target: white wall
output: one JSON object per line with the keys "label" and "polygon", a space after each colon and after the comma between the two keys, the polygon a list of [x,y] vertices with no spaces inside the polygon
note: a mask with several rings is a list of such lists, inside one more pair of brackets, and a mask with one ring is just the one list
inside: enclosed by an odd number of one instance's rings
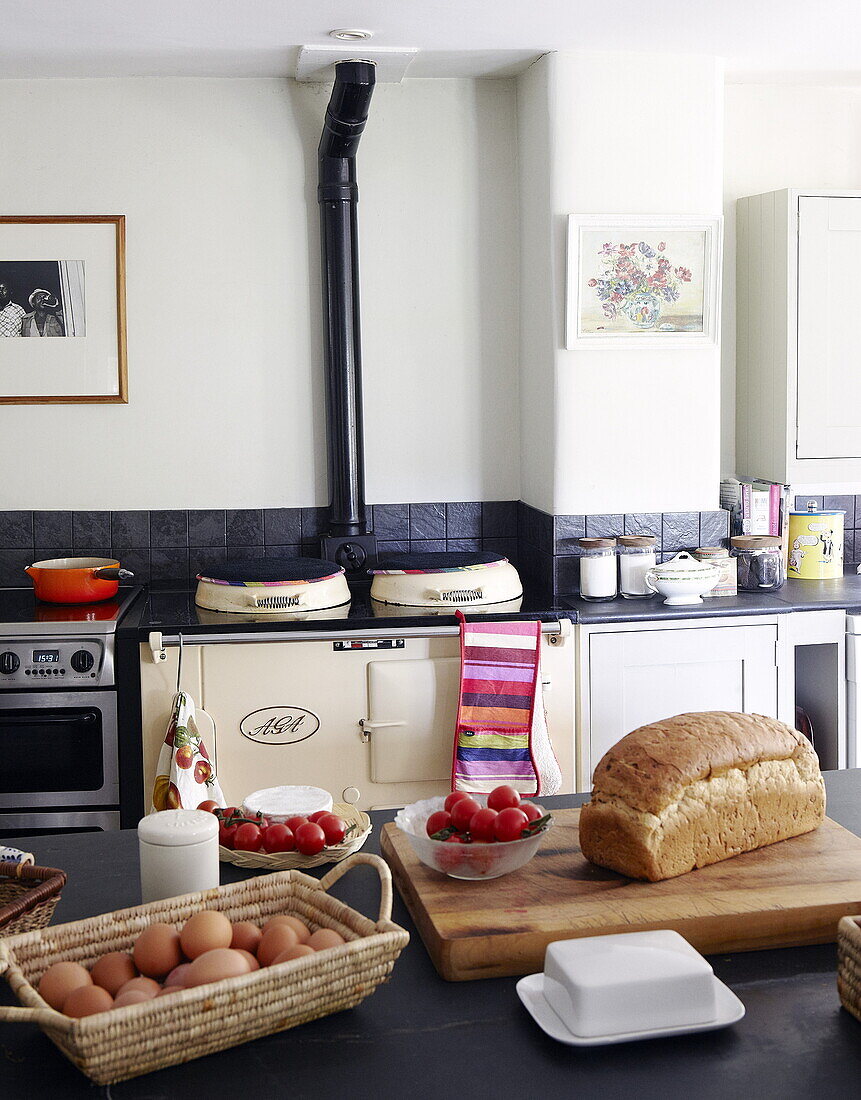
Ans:
{"label": "white wall", "polygon": [[[329,87],[274,80],[3,81],[3,211],[28,214],[123,213],[127,217],[128,406],[0,406],[0,463],[7,472],[0,494],[0,508],[175,508],[300,506],[327,503],[316,189],[316,153]],[[377,87],[359,161],[368,501],[509,499],[519,497],[517,366],[518,312],[515,101],[513,81],[419,80]]]}
{"label": "white wall", "polygon": [[[822,189],[839,188],[861,189],[861,88],[780,84],[772,85],[727,85],[725,92],[725,146],[724,169],[725,239],[722,389],[722,448],[721,467],[724,476],[759,473],[735,469],[735,353],[736,339],[735,276],[735,201],[740,197],[789,187]],[[845,493],[851,491],[845,484],[832,491]]]}
{"label": "white wall", "polygon": [[[532,188],[533,206],[544,205],[544,218],[525,205],[522,227],[524,241],[537,221],[543,230],[539,246],[551,274],[537,292],[552,295],[552,349],[541,349],[553,379],[554,466],[551,509],[539,479],[546,460],[542,449],[531,463],[529,425],[538,421],[525,392],[530,380],[524,368],[524,500],[557,513],[684,511],[717,508],[719,471],[719,351],[714,349],[564,351],[565,259],[566,217],[567,213],[683,213],[713,215],[721,212],[722,72],[716,60],[703,57],[558,53],[541,58],[519,82],[519,117],[548,115],[550,189]],[[534,303],[523,293],[524,327]]]}

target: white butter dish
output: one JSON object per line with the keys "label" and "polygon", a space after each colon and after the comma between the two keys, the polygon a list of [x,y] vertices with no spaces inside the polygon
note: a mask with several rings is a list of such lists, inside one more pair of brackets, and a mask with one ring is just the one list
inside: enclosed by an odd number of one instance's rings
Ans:
{"label": "white butter dish", "polygon": [[654,931],[563,940],[548,944],[545,957],[543,993],[546,1000],[570,1031],[585,1037],[617,1033],[632,1033],[645,1027],[662,1028],[704,1023],[715,1019],[716,1009],[712,967],[679,933],[668,930]]}

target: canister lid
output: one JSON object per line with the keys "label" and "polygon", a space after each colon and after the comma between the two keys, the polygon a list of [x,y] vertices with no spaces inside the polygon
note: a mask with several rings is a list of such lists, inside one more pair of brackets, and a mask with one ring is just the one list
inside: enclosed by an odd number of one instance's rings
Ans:
{"label": "canister lid", "polygon": [[789,516],[801,516],[814,518],[818,516],[835,515],[845,515],[847,511],[839,509],[818,509],[814,511],[790,511]]}
{"label": "canister lid", "polygon": [[783,545],[780,537],[774,536],[763,536],[744,535],[731,537],[732,546],[737,549],[757,550],[779,548]]}
{"label": "canister lid", "polygon": [[618,540],[619,546],[632,547],[638,547],[651,548],[655,546],[656,542],[655,536],[647,535],[637,535],[635,536],[620,536]]}
{"label": "canister lid", "polygon": [[707,558],[728,556],[730,551],[726,548],[721,546],[709,546],[707,547],[699,547],[694,552],[698,558]]}
{"label": "canister lid", "polygon": [[579,546],[585,550],[612,549],[616,546],[616,538],[580,538],[578,541]]}
{"label": "canister lid", "polygon": [[153,845],[174,847],[195,844],[209,840],[218,835],[219,822],[215,815],[206,811],[196,810],[175,809],[156,812],[145,817],[138,823],[138,836],[141,841]]}

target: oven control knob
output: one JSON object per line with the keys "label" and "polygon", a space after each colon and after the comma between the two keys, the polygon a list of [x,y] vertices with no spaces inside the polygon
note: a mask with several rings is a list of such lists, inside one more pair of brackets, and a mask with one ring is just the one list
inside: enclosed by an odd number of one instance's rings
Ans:
{"label": "oven control knob", "polygon": [[93,667],[94,659],[91,653],[86,650],[79,650],[74,653],[71,658],[71,663],[73,670],[79,673],[86,673]]}
{"label": "oven control knob", "polygon": [[11,675],[17,671],[20,665],[20,661],[17,655],[10,651],[0,653],[0,673],[7,675]]}

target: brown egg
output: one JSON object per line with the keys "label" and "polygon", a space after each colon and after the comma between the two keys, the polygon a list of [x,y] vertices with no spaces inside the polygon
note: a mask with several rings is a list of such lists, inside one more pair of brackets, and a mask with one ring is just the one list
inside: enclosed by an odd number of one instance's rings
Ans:
{"label": "brown egg", "polygon": [[188,970],[190,963],[182,963],[173,969],[167,976],[164,982],[165,986],[184,986]]}
{"label": "brown egg", "polygon": [[260,965],[256,957],[251,952],[237,947],[235,950],[245,958],[250,972],[260,969]]}
{"label": "brown egg", "polygon": [[252,922],[244,921],[233,924],[233,932],[230,947],[245,950],[255,955],[262,936],[260,928]]}
{"label": "brown egg", "polygon": [[206,984],[224,979],[248,974],[248,964],[245,958],[239,951],[228,948],[216,948],[196,958],[190,965],[187,977],[187,986],[192,987]]}
{"label": "brown egg", "polygon": [[143,1003],[154,999],[154,995],[139,989],[129,989],[118,994],[114,1002],[114,1008],[120,1008],[132,1004]]}
{"label": "brown egg", "polygon": [[150,978],[140,976],[129,981],[118,990],[117,998],[128,991],[139,991],[144,993],[148,997],[152,997],[156,995],[161,987],[158,982]]}
{"label": "brown egg", "polygon": [[319,951],[342,945],[346,942],[342,936],[337,931],[326,928],[322,928],[312,933],[308,941],[308,946],[312,947],[315,951]]}
{"label": "brown egg", "polygon": [[155,997],[160,997],[172,993],[176,993],[184,990],[185,986],[176,984],[162,986],[163,987]]}
{"label": "brown egg", "polygon": [[162,978],[183,961],[179,935],[172,926],[162,923],[154,923],[146,928],[137,939],[133,952],[134,962],[141,973],[153,978]]}
{"label": "brown egg", "polygon": [[293,928],[297,935],[298,942],[302,943],[307,942],[310,935],[310,931],[306,925],[298,918],[288,915],[280,915],[270,919],[264,927],[263,932],[265,933],[269,928],[278,924],[284,924]]}
{"label": "brown egg", "polygon": [[290,947],[294,946],[299,942],[295,930],[291,927],[283,924],[279,924],[270,928],[264,932],[257,952],[257,957],[261,966],[270,966],[275,957]]}
{"label": "brown egg", "polygon": [[110,993],[98,986],[91,984],[73,990],[66,999],[63,1006],[63,1012],[68,1016],[78,1018],[106,1011],[112,1008],[114,1004],[114,1000]]}
{"label": "brown egg", "polygon": [[138,971],[130,953],[116,951],[103,956],[92,966],[91,975],[93,982],[114,996],[125,983],[138,975]]}
{"label": "brown egg", "polygon": [[209,951],[220,948],[230,948],[234,929],[229,920],[223,913],[212,910],[204,910],[195,914],[185,923],[180,936],[182,950],[191,961]]}
{"label": "brown egg", "polygon": [[92,979],[90,973],[80,964],[73,962],[60,962],[52,965],[43,975],[39,982],[38,991],[44,1000],[54,1009],[61,1010],[66,999],[72,991],[82,986],[92,986]]}
{"label": "brown egg", "polygon": [[296,944],[280,953],[273,961],[272,965],[276,965],[280,963],[307,956],[312,956],[315,954],[314,949],[305,944]]}

